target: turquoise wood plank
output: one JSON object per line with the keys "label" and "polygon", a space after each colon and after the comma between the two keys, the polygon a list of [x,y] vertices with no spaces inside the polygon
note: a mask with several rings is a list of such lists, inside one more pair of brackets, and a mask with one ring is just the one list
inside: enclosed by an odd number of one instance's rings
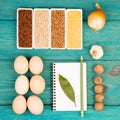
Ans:
{"label": "turquoise wood plank", "polygon": [[95,44],[102,45],[105,52],[104,57],[100,60],[120,60],[120,52],[119,53],[120,45],[120,38],[119,34],[120,26],[119,21],[107,21],[106,26],[100,31],[96,32],[90,29],[88,26],[87,22],[84,22],[83,25],[84,32],[83,35],[83,42],[84,48],[82,51],[80,50],[41,50],[19,50],[16,48],[16,22],[14,21],[0,21],[0,53],[0,60],[13,60],[13,58],[21,54],[22,54],[28,57],[35,55],[39,55],[44,59],[50,60],[52,59],[56,60],[57,59],[63,60],[62,59],[78,60],[80,55],[84,55],[85,59],[88,60],[93,60],[89,53],[89,48],[90,50],[91,45]]}
{"label": "turquoise wood plank", "polygon": [[[88,80],[87,78],[88,84],[88,105],[92,105],[95,103],[94,98],[95,93],[94,92],[94,85],[93,80],[96,75],[93,71],[94,66],[97,64],[101,64],[105,67],[105,71],[101,77],[103,77],[103,84],[105,85],[106,89],[104,93],[105,98],[104,103],[106,105],[120,105],[120,94],[117,94],[120,89],[120,73],[119,68],[120,70],[120,61],[87,61],[88,65]],[[0,99],[0,105],[7,105],[11,104],[15,96],[17,96],[16,91],[15,93],[14,87],[15,81],[18,75],[15,72],[13,68],[13,61],[0,61]],[[53,62],[79,62],[79,58],[78,60],[71,61],[71,60],[51,60],[44,60],[44,65],[45,65],[43,73],[42,71],[42,76],[45,78],[46,82],[46,89],[41,95],[37,95],[43,100],[46,105],[48,105],[52,104],[52,98],[51,100],[52,93],[52,89],[51,64]],[[115,73],[119,73],[117,76],[112,76],[109,74],[113,67],[115,67],[117,64],[119,67],[115,71]],[[28,96],[33,94],[34,93],[30,92],[26,95],[25,95],[27,99]],[[28,78],[29,78],[33,75],[29,73],[27,74]]]}
{"label": "turquoise wood plank", "polygon": [[38,8],[55,8],[53,7],[58,8],[78,8],[83,9],[84,12],[83,17],[84,15],[84,20],[87,20],[87,18],[90,12],[94,10],[95,10],[95,3],[98,2],[102,5],[104,11],[105,11],[107,18],[107,20],[120,20],[120,1],[118,0],[87,0],[86,1],[82,0],[71,0],[73,1],[67,0],[62,0],[64,1],[58,0],[49,0],[51,1],[45,0],[27,0],[23,1],[19,0],[15,1],[17,0],[5,0],[3,1],[1,0],[0,5],[0,20],[15,20],[16,18],[16,9],[20,7],[24,7],[25,9],[25,7]]}
{"label": "turquoise wood plank", "polygon": [[[52,86],[51,67],[51,63],[60,61],[63,62],[69,61],[70,62],[75,62],[79,61],[79,55],[83,55],[88,64],[88,110],[85,114],[85,120],[98,120],[102,119],[107,120],[114,120],[112,119],[119,120],[120,118],[120,114],[118,113],[120,110],[120,97],[119,93],[120,89],[120,75],[116,76],[110,76],[109,71],[118,64],[120,67],[120,57],[119,59],[120,54],[119,49],[120,51],[120,38],[119,34],[120,26],[119,22],[120,18],[120,1],[118,0],[87,0],[86,1],[80,0],[75,0],[71,1],[67,0],[62,1],[60,0],[50,0],[52,1],[44,0],[27,0],[23,1],[19,0],[3,0],[5,1],[0,0],[0,59],[0,120],[4,120],[8,119],[13,120],[28,120],[32,119],[35,120],[39,119],[44,120],[54,120],[59,119],[64,120],[69,119],[76,120],[80,119],[80,112],[53,112],[51,109],[52,102],[51,98],[52,94]],[[45,8],[46,7],[51,8],[55,7],[60,8],[82,8],[84,13],[83,15],[84,23],[84,28],[83,26],[84,31],[83,35],[84,41],[84,48],[82,51],[78,50],[77,51],[69,50],[16,50],[16,9],[19,7]],[[15,57],[22,54],[29,58],[34,55],[40,55],[44,61],[45,66],[44,71],[42,74],[46,81],[46,89],[41,95],[37,95],[44,101],[45,107],[44,112],[40,115],[36,116],[31,114],[27,111],[24,115],[17,115],[12,111],[11,106],[12,101],[16,95],[14,88],[14,83],[17,76],[18,76],[13,69],[13,61]],[[104,111],[98,112],[93,109],[94,99],[94,87],[93,78],[97,75],[93,72],[93,68],[96,63],[101,63],[105,68],[105,72],[102,76],[104,80],[103,81],[104,86],[105,84],[106,90],[104,93],[105,98],[104,103],[106,105]],[[95,9],[94,3],[99,2],[102,6],[106,14],[107,18],[107,22],[105,27],[101,31],[97,32],[92,31],[88,26],[86,21],[89,13]],[[105,54],[101,61],[94,61],[89,54],[89,50],[92,44],[97,44],[102,45],[105,51]],[[26,94],[26,98],[34,93],[30,92]],[[33,74],[29,73],[26,75],[30,78]],[[115,72],[119,72],[119,67]]]}
{"label": "turquoise wood plank", "polygon": [[40,115],[33,115],[29,112],[27,111],[22,115],[16,115],[12,110],[11,106],[0,106],[0,119],[3,120],[8,120],[6,119],[13,120],[40,120],[38,119],[43,120],[71,120],[69,119],[74,120],[80,120],[78,119],[91,120],[119,120],[120,118],[120,114],[118,113],[120,110],[120,106],[109,106],[111,107],[105,106],[105,109],[102,111],[95,111],[91,105],[90,107],[89,105],[88,110],[89,111],[85,112],[85,114],[84,118],[81,118],[80,113],[79,111],[67,112],[54,112],[52,111],[50,106],[46,106],[43,113]]}

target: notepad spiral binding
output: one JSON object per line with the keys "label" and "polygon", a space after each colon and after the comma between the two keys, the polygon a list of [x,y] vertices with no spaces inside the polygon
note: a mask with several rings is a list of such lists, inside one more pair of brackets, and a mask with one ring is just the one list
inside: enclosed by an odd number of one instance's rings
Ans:
{"label": "notepad spiral binding", "polygon": [[55,112],[56,108],[56,77],[55,70],[56,72],[55,63],[53,63],[52,65],[52,69],[53,75],[52,73],[53,85],[53,109]]}

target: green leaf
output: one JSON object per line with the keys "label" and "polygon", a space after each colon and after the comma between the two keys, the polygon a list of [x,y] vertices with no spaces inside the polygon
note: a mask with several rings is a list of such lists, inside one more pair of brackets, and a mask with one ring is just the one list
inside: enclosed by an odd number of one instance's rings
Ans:
{"label": "green leaf", "polygon": [[61,75],[59,75],[59,79],[60,85],[62,89],[66,95],[70,100],[74,102],[74,103],[76,107],[75,98],[75,94],[71,84],[70,84],[68,80]]}

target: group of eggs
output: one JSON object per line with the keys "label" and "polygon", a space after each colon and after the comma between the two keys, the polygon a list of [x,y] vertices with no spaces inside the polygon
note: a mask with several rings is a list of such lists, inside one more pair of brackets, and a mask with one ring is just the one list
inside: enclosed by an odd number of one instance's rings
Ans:
{"label": "group of eggs", "polygon": [[[42,100],[38,97],[34,95],[28,97],[27,101],[23,95],[27,93],[29,89],[35,94],[40,94],[44,91],[45,87],[45,81],[43,77],[39,75],[42,72],[43,68],[43,64],[42,59],[38,56],[34,56],[30,59],[29,63],[25,56],[19,56],[15,59],[14,64],[14,68],[17,73],[21,75],[16,79],[15,86],[15,90],[19,95],[13,100],[12,107],[15,113],[19,114],[23,114],[26,110],[28,106],[29,111],[33,114],[40,114],[43,110],[44,106]],[[30,80],[29,82],[28,78],[23,74],[27,73],[28,70],[30,70],[34,75]]]}

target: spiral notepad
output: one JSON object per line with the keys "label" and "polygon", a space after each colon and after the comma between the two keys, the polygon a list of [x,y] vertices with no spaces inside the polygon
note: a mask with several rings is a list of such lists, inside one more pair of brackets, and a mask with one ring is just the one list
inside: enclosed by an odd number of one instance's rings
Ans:
{"label": "spiral notepad", "polygon": [[[56,111],[79,111],[80,109],[80,63],[53,63],[52,68],[53,66],[53,110]],[[63,76],[68,80],[72,87],[75,93],[75,99],[76,105],[68,98],[62,89],[59,82],[59,75],[62,75]],[[83,98],[84,102],[83,107],[84,105],[84,111],[88,110],[87,109],[87,82],[86,78],[87,74],[86,70],[87,70],[86,64],[84,61],[83,66]]]}

